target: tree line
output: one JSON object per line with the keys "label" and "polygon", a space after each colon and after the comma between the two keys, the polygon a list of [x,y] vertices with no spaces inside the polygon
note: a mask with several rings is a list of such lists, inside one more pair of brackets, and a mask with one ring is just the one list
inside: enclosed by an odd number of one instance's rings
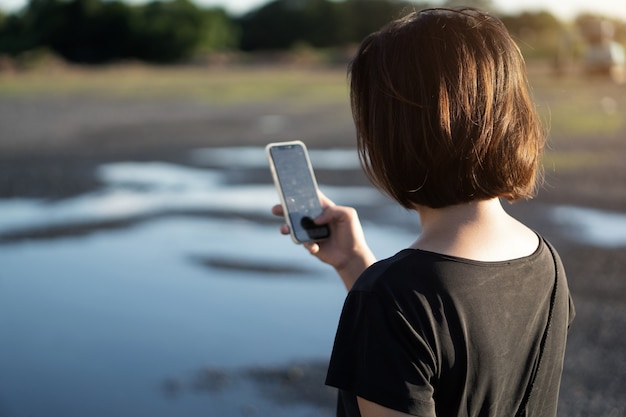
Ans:
{"label": "tree line", "polygon": [[[249,52],[273,50],[285,51],[301,45],[317,48],[341,47],[359,42],[367,35],[408,9],[419,9],[430,6],[429,2],[420,3],[397,0],[275,0],[240,17],[230,16],[223,8],[203,8],[188,0],[156,0],[146,4],[136,5],[117,0],[31,0],[21,11],[9,14],[0,14],[0,53],[14,57],[29,51],[42,49],[51,51],[68,61],[93,64],[132,59],[158,63],[172,63],[221,51],[236,51]],[[553,33],[561,30],[561,23],[549,13],[540,12],[502,17],[512,32],[521,36],[529,28],[536,31]],[[487,8],[491,5],[489,0],[474,0],[475,4]],[[445,4],[454,5],[455,0],[450,0]]]}
{"label": "tree line", "polygon": [[156,1],[140,6],[134,6],[120,1],[92,0],[31,0],[21,12],[0,17],[0,53],[16,56],[25,52],[43,48],[48,49],[69,61],[84,63],[100,63],[128,59],[136,59],[151,62],[175,62],[186,58],[199,51],[209,51],[237,47],[237,28],[222,9],[201,9],[188,0]]}

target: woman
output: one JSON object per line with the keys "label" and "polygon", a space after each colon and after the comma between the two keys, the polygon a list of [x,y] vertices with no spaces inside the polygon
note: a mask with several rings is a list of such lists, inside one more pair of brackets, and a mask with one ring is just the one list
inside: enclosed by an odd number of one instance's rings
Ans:
{"label": "woman", "polygon": [[[547,241],[504,211],[500,199],[511,201],[533,197],[545,136],[528,92],[524,60],[501,21],[475,9],[429,9],[396,20],[364,40],[349,69],[351,102],[357,134],[357,145],[365,171],[373,183],[407,209],[418,211],[422,230],[414,243],[390,258],[377,262],[366,244],[355,209],[339,207],[322,195],[325,210],[315,223],[331,225],[331,239],[307,245],[309,252],[335,268],[349,290],[340,320],[326,383],[339,389],[338,415],[371,417],[404,416],[555,416],[567,334],[574,313],[561,260]],[[273,214],[282,215],[281,206],[273,207]]]}

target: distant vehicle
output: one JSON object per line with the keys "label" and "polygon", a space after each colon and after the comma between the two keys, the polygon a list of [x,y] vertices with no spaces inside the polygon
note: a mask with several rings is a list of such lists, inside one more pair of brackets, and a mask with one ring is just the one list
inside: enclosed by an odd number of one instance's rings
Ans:
{"label": "distant vehicle", "polygon": [[602,43],[589,45],[584,56],[585,72],[589,74],[607,75],[611,75],[617,71],[623,72],[626,59],[626,54],[622,45],[614,41],[610,41]]}
{"label": "distant vehicle", "polygon": [[613,40],[614,32],[613,24],[606,20],[599,19],[588,22],[584,29],[583,35],[587,42],[587,47],[583,57],[584,70],[587,75],[595,75],[608,76],[617,82],[624,82],[625,78],[626,53],[623,46],[619,43]]}

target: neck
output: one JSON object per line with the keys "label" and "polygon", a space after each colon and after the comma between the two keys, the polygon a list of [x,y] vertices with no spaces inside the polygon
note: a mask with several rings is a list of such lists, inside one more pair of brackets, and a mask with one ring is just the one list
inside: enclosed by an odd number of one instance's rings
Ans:
{"label": "neck", "polygon": [[506,260],[527,255],[535,250],[538,242],[535,234],[506,213],[499,200],[495,198],[435,209],[427,207],[418,207],[422,230],[420,236],[411,247],[470,259],[490,261]]}
{"label": "neck", "polygon": [[444,207],[435,209],[427,207],[421,207],[417,210],[419,215],[422,228],[422,236],[427,237],[432,234],[440,235],[442,233],[458,233],[468,229],[490,225],[495,221],[499,221],[503,217],[508,219],[508,215],[504,210],[498,198],[476,201],[468,203]]}

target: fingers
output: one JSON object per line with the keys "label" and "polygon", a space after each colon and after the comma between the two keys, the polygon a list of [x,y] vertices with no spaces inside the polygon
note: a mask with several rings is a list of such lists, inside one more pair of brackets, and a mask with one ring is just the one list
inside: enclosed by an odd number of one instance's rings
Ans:
{"label": "fingers", "polygon": [[284,212],[281,204],[276,204],[278,205],[274,205],[271,210],[272,214],[276,215],[277,216],[283,216],[284,214]]}
{"label": "fingers", "polygon": [[309,242],[311,243],[305,243],[304,246],[312,255],[316,255],[320,251],[320,247],[318,243],[314,242]]}
{"label": "fingers", "polygon": [[[284,215],[284,211],[281,204],[275,204],[271,209],[272,214],[276,216],[282,217]],[[286,235],[290,234],[290,229],[288,225],[283,223],[280,227],[280,233],[284,235]]]}

